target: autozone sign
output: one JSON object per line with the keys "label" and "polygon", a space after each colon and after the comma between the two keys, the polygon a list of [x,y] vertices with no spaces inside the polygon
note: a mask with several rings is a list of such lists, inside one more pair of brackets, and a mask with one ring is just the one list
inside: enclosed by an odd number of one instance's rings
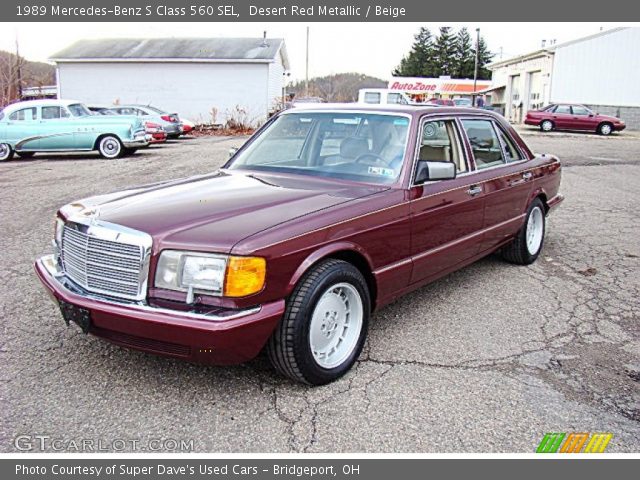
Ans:
{"label": "autozone sign", "polygon": [[393,91],[405,92],[412,94],[442,94],[455,95],[453,94],[466,95],[473,94],[475,87],[475,91],[481,91],[491,86],[491,80],[477,80],[474,85],[473,79],[454,79],[446,77],[436,78],[402,77],[393,77],[388,84],[388,90]]}
{"label": "autozone sign", "polygon": [[418,92],[422,93],[427,92],[435,92],[438,88],[438,84],[434,82],[425,82],[422,80],[416,79],[413,81],[406,81],[409,79],[403,79],[401,80],[392,80],[389,84],[389,90],[393,90],[407,92]]}

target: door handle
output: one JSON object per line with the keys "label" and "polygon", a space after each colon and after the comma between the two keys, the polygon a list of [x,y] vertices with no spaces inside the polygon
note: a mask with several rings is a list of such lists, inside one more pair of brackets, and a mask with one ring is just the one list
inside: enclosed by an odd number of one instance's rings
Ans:
{"label": "door handle", "polygon": [[522,174],[522,178],[525,180],[530,180],[533,176],[534,175],[530,172],[526,172]]}
{"label": "door handle", "polygon": [[482,193],[483,190],[481,186],[477,185],[473,185],[466,191],[468,195],[473,196],[475,196],[481,193]]}

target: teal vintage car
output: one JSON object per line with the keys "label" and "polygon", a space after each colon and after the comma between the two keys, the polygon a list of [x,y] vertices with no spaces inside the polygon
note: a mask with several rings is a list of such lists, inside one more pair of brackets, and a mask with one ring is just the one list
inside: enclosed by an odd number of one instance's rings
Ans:
{"label": "teal vintage car", "polygon": [[10,160],[15,153],[22,158],[28,158],[39,152],[98,151],[103,158],[111,159],[134,153],[136,149],[147,146],[151,138],[145,131],[144,123],[140,118],[119,116],[94,116],[86,106],[79,102],[67,100],[35,100],[12,104],[4,108],[0,114],[0,161]]}

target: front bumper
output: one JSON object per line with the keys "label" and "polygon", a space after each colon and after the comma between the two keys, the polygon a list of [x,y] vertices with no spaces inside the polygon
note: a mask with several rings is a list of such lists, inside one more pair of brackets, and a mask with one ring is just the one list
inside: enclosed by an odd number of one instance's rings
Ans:
{"label": "front bumper", "polygon": [[63,302],[89,311],[91,320],[90,333],[119,345],[161,355],[180,358],[194,362],[220,365],[241,363],[255,357],[263,347],[284,313],[285,301],[281,300],[245,310],[221,310],[206,312],[185,311],[111,299],[85,292],[66,278],[59,269],[53,255],[46,255],[35,262],[36,273],[50,295],[57,304]]}

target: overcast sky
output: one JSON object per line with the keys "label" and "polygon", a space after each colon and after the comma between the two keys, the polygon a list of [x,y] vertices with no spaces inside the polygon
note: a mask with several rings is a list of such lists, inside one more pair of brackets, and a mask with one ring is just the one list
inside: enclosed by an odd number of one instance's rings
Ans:
{"label": "overcast sky", "polygon": [[472,33],[479,27],[491,50],[496,53],[495,59],[507,58],[540,48],[542,39],[556,39],[558,43],[574,39],[618,26],[635,24],[593,23],[359,23],[131,23],[60,23],[0,23],[0,49],[14,51],[16,34],[19,40],[20,54],[30,60],[45,61],[53,54],[73,42],[86,38],[131,37],[200,37],[231,36],[260,37],[265,29],[269,37],[281,37],[285,39],[290,59],[292,79],[302,79],[305,75],[305,49],[306,27],[310,26],[310,77],[343,72],[358,72],[388,79],[391,71],[409,50],[413,41],[413,36],[422,25],[436,32],[440,26],[450,26],[456,29],[466,26]]}

